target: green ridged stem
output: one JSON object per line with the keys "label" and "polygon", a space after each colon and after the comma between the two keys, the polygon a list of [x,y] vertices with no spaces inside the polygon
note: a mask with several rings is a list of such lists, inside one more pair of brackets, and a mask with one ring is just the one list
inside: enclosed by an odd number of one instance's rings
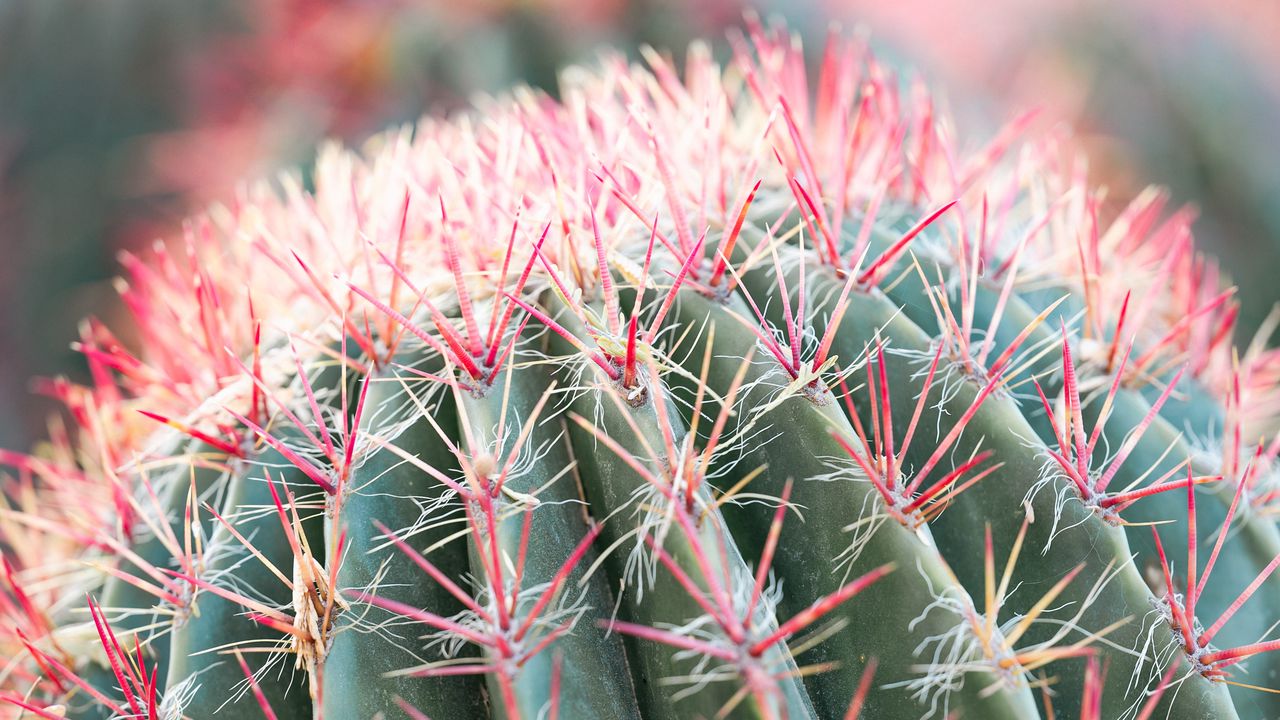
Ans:
{"label": "green ridged stem", "polygon": [[[325,529],[330,557],[340,532],[346,531],[344,557],[337,575],[338,590],[365,592],[448,617],[462,610],[461,604],[385,538],[373,523],[381,522],[457,582],[468,570],[461,505],[447,494],[444,485],[387,448],[377,448],[357,462],[343,498],[336,520],[331,509]],[[323,711],[326,718],[366,718],[381,712],[387,720],[406,718],[395,702],[397,696],[433,718],[488,719],[483,682],[476,676],[433,678],[407,677],[398,671],[445,658],[438,649],[424,650],[421,638],[430,629],[347,595],[350,609],[337,615],[330,648],[323,664]],[[458,477],[457,460],[419,408],[420,402],[446,433],[456,437],[452,396],[406,371],[389,368],[372,378],[359,431],[363,435],[372,435],[448,475]],[[418,356],[400,359],[407,365],[440,365],[439,358]],[[394,643],[370,629],[385,624],[384,632],[395,633]]]}
{"label": "green ridged stem", "polygon": [[[194,720],[259,714],[259,702],[247,686],[243,669],[228,649],[239,648],[268,704],[280,720],[311,718],[312,710],[306,673],[294,667],[294,656],[288,653],[288,639],[282,640],[278,631],[248,618],[250,609],[206,589],[200,590],[187,617],[175,621],[165,689],[175,693],[184,682],[191,694],[183,712]],[[281,573],[292,581],[295,557],[272,498],[270,481],[284,504],[288,503],[286,488],[293,493],[306,542],[318,552],[324,547],[322,510],[324,502],[315,484],[275,449],[268,449],[231,479],[220,515]],[[200,578],[242,594],[263,604],[292,614],[293,591],[256,556],[242,546],[225,525],[218,523],[205,549],[206,562]],[[301,439],[298,432],[282,432],[279,436],[284,443]],[[274,645],[281,651],[270,654],[258,651]],[[226,694],[229,687],[238,689],[233,695]]]}
{"label": "green ridged stem", "polygon": [[[788,479],[795,479],[791,499],[804,521],[792,516],[782,533],[774,570],[788,588],[782,605],[787,615],[795,615],[848,580],[890,562],[898,569],[831,613],[849,625],[803,656],[804,663],[839,663],[837,669],[808,677],[807,684],[822,717],[836,717],[847,706],[869,659],[877,659],[876,681],[864,707],[871,718],[917,718],[928,709],[905,687],[888,688],[918,678],[921,659],[911,652],[927,638],[946,633],[963,620],[927,608],[938,594],[962,593],[924,530],[917,534],[890,517],[859,539],[858,558],[847,566],[838,561],[856,540],[846,529],[883,503],[871,483],[847,477],[832,480],[831,475],[853,464],[830,434],[833,430],[852,441],[854,434],[834,395],[825,390],[811,398],[799,393],[776,403],[775,396],[790,379],[770,358],[762,357],[746,371],[745,392],[728,432],[737,432],[750,422],[761,439],[721,481],[728,487],[761,464],[768,467],[746,490],[778,497]],[[707,387],[722,396],[728,391],[738,364],[724,358],[744,358],[756,345],[756,336],[744,326],[750,311],[740,299],[723,305],[690,291],[680,297],[677,322],[683,325],[706,326],[687,353],[701,359],[712,326],[715,334],[712,356],[721,359],[709,368]],[[972,672],[948,700],[988,718],[1024,718],[1036,712],[1029,689],[1003,686],[995,675]],[[745,539],[744,554],[757,554],[772,518],[772,508],[753,502],[744,506],[726,505],[725,514],[736,537]]]}
{"label": "green ridged stem", "polygon": [[[638,514],[649,512],[639,505],[652,491],[649,483],[587,430],[574,424],[569,427],[579,475],[596,517],[603,518],[602,546],[612,548],[606,563],[612,583],[621,595],[617,619],[645,626],[663,628],[680,627],[706,615],[704,610],[665,568],[654,561],[651,575],[648,565],[627,569],[631,549],[644,541],[635,534],[638,526],[653,530]],[[695,672],[694,661],[676,658],[677,650],[657,642],[626,636],[625,641],[633,670],[642,718],[715,718],[740,690],[737,682],[712,682],[679,699],[667,680]],[[620,389],[589,366],[579,378],[571,368],[564,369],[565,383],[601,383],[602,387],[584,388],[574,396],[570,410],[596,423],[597,430],[640,458],[646,457],[642,447],[663,448],[663,435],[654,402],[668,403],[666,414],[678,435],[683,436],[680,416],[659,384],[649,388],[649,398],[637,408],[608,396]],[[730,717],[736,720],[760,720],[778,716],[783,709],[792,720],[818,717],[800,679],[792,675],[797,665],[785,650],[774,646],[764,656],[784,676],[779,679],[781,698],[762,708],[753,695],[739,701]],[[710,569],[721,577],[749,581],[751,574],[718,509],[707,510],[696,530]],[[670,525],[661,545],[666,554],[707,592],[707,586],[696,561],[693,542],[678,526]],[[756,631],[767,634],[778,627],[767,602],[759,603],[752,618]],[[552,354],[571,355],[577,351],[558,337],[552,337]],[[697,507],[710,508],[714,502],[704,487],[694,500]],[[573,317],[561,312],[559,319],[583,337],[585,333]]]}
{"label": "green ridged stem", "polygon": [[[1184,375],[1112,481],[1112,488],[1124,488],[1144,476],[1147,484],[1190,457],[1196,474],[1211,474],[1221,471],[1215,462],[1207,466],[1188,442],[1187,432],[1201,442],[1211,438],[1220,443],[1223,407],[1195,378]],[[1210,624],[1280,551],[1280,534],[1271,520],[1252,513],[1247,498],[1242,498],[1232,528],[1195,613]],[[1185,575],[1187,540],[1187,500],[1185,491],[1172,491],[1148,497],[1126,509],[1124,516],[1131,524],[1128,534],[1130,544],[1136,552],[1145,576],[1160,577],[1158,557],[1149,524],[1155,524],[1175,572]],[[1217,647],[1244,645],[1273,638],[1280,595],[1280,578],[1272,576],[1214,639]],[[1103,442],[1114,451],[1120,447],[1133,427],[1139,424],[1165,389],[1162,383],[1150,383],[1137,390],[1119,389],[1103,430]],[[1230,482],[1197,488],[1197,520],[1201,571],[1236,490]],[[1280,700],[1273,694],[1232,685],[1231,696],[1244,716],[1268,717],[1280,713]],[[1249,660],[1252,671],[1239,681],[1263,686],[1280,677],[1280,659],[1270,652]],[[1083,410],[1088,427],[1099,421],[1101,398],[1086,398]],[[1028,296],[1041,304],[1048,299],[1045,290]],[[1207,448],[1216,455],[1220,446]],[[1134,355],[1141,355],[1141,347],[1135,347]]]}
{"label": "green ridged stem", "polygon": [[[1027,337],[1019,353],[1026,358],[1030,348],[1035,348],[1036,361],[1020,376],[1037,375],[1048,394],[1054,393],[1061,384],[1061,374],[1055,366],[1056,353],[1039,354],[1037,350],[1054,341],[1054,328],[1062,323],[1071,324],[1082,312],[1079,302],[1066,288],[1049,283],[1029,289],[1024,288],[1007,298],[989,358],[993,358],[1003,352],[1040,311],[1048,311],[1045,321]],[[996,458],[1007,465],[982,484],[988,488],[974,488],[965,493],[980,496],[987,493],[992,482],[1011,474],[1034,477],[1037,462],[1027,456],[1025,442],[1009,442],[1009,432],[1021,439],[1029,436],[1018,427],[1029,425],[1045,441],[1052,439],[1054,431],[1049,418],[1045,416],[1037,398],[1025,400],[1018,409],[1008,397],[994,399],[1007,405],[999,410],[993,409],[991,399],[976,415],[972,424],[991,428],[977,437],[987,439],[987,449],[997,449]],[[898,309],[928,333],[938,333],[940,329],[932,307],[918,299],[924,296],[925,288],[918,272],[899,261],[886,292],[892,303],[885,308],[885,316]],[[1086,536],[1079,549],[1088,555],[1066,552],[1067,557],[1091,557],[1090,566],[1097,567],[1097,560],[1110,557],[1107,562],[1123,563],[1129,551],[1125,538],[1111,528],[1106,533],[1112,537],[1102,545]],[[1055,670],[1060,677],[1058,709],[1073,713],[1080,694],[1071,690],[1083,684],[1083,666],[1057,662]],[[1128,599],[1122,603],[1108,603],[1111,609],[1091,623],[1086,615],[1086,626],[1105,627],[1107,616],[1115,614],[1113,608],[1126,608],[1138,617],[1144,616],[1152,598],[1143,598],[1131,573],[1125,571],[1127,581],[1123,593]],[[1002,290],[980,280],[974,292],[974,327],[985,330],[990,324]],[[949,510],[934,526],[959,525],[959,537],[980,531],[966,510]],[[1091,515],[1077,503],[1069,503],[1058,522],[1060,526],[1069,527]],[[976,388],[970,384],[948,406],[952,416],[958,415],[974,397]],[[964,563],[954,562],[969,588],[977,588],[983,569],[973,562],[967,577],[960,569]],[[1116,695],[1127,689],[1116,681],[1114,671],[1109,673],[1108,704],[1112,705]],[[878,231],[873,234],[873,250],[886,248],[893,239]],[[1047,540],[1047,535],[1037,541],[1034,523],[1029,530],[1028,545],[1035,546]],[[1023,586],[1033,590],[1027,594],[1034,598],[1037,584],[1020,575]],[[969,448],[962,437],[957,449],[958,456],[967,457]],[[1065,539],[1059,535],[1054,541],[1054,554],[1061,555],[1059,545]],[[1197,710],[1179,706],[1179,712],[1208,713],[1208,708]],[[1049,573],[1041,584],[1046,588],[1058,578]],[[1021,458],[1021,471],[1010,467],[1011,460]],[[1040,508],[1038,502],[1032,507],[1038,515],[1054,508]],[[843,331],[837,337],[837,346],[850,335]],[[961,299],[954,289],[949,297],[953,303]],[[1217,698],[1214,702],[1222,702],[1220,688],[1214,688]],[[1095,552],[1109,545],[1112,552]],[[927,347],[916,342],[917,353]],[[1031,632],[1028,639],[1035,639],[1037,633]],[[1077,581],[1085,580],[1088,569]],[[901,339],[902,331],[891,335]],[[828,289],[828,294],[836,290],[837,286]],[[897,423],[906,420],[895,417]],[[1034,301],[1034,308],[1026,299]],[[1054,494],[1062,489],[1054,487]]]}
{"label": "green ridged stem", "polygon": [[[573,598],[578,615],[571,631],[543,649],[520,667],[513,683],[519,718],[536,718],[550,706],[555,657],[561,657],[559,708],[562,718],[640,718],[622,639],[594,622],[612,611],[613,601],[604,573],[587,574],[597,555],[589,550],[561,588],[560,599]],[[562,420],[544,413],[525,441],[516,470],[506,479],[504,487],[513,492],[537,498],[538,505],[533,509],[521,588],[526,591],[550,582],[588,531],[585,504],[573,475]],[[473,460],[483,454],[502,462],[508,456],[542,396],[550,387],[551,374],[545,366],[525,363],[530,359],[518,350],[513,363],[486,388],[458,392],[459,424],[470,426],[461,438],[473,438],[480,446],[468,448]],[[499,524],[497,543],[510,569],[521,554],[525,509],[530,506],[501,492],[492,497]],[[473,576],[485,578],[484,565],[476,556],[475,542],[470,542]],[[502,696],[495,674],[488,674],[491,697]],[[533,633],[524,639],[524,647],[538,646],[541,636]],[[494,703],[497,717],[509,717],[503,703]],[[536,599],[530,595],[519,606],[528,613]],[[504,425],[502,447],[497,446],[496,432],[500,423]],[[556,608],[561,600],[552,600],[544,617]],[[517,611],[512,623],[518,626],[524,616]],[[509,571],[503,579],[511,583]]]}
{"label": "green ridged stem", "polygon": [[[197,503],[210,502],[215,504],[227,478],[225,465],[228,461],[226,454],[198,441],[191,441],[174,457],[180,461],[160,478],[152,477],[151,482],[156,491],[169,528],[181,542],[184,532],[184,515],[193,486]],[[122,644],[132,647],[132,633],[144,633],[141,637],[147,652],[149,667],[159,668],[162,675],[169,662],[170,633],[148,629],[159,615],[148,611],[161,605],[155,596],[115,576],[109,576],[104,584],[98,602]],[[176,569],[177,560],[167,546],[148,528],[140,526],[145,534],[139,535],[130,550],[145,562],[159,569]],[[119,682],[109,667],[94,662],[83,671],[89,683],[109,697],[117,695]],[[105,708],[93,703],[78,716],[90,720],[110,717]],[[207,538],[212,528],[212,517],[200,512],[198,523],[192,529]],[[121,569],[154,584],[154,580],[131,562],[121,559]],[[150,498],[143,498],[144,507],[150,507]]]}
{"label": "green ridged stem", "polygon": [[[1269,563],[1280,554],[1280,533],[1271,519],[1253,513],[1246,497],[1242,497],[1229,533],[1196,606],[1196,614],[1207,626],[1212,624]],[[1129,539],[1145,569],[1152,577],[1160,577],[1159,561],[1150,529],[1153,523],[1176,574],[1185,578],[1188,529],[1187,492],[1179,490],[1160,494],[1133,506],[1124,513],[1130,523]],[[1191,450],[1180,433],[1161,417],[1156,417],[1112,480],[1113,486],[1125,487],[1147,473],[1146,483],[1159,477],[1191,456]],[[1275,638],[1275,624],[1280,618],[1280,576],[1272,574],[1214,638],[1213,645],[1219,648],[1241,646]],[[1235,485],[1229,482],[1203,485],[1196,489],[1199,572],[1203,570],[1233,498]],[[1136,392],[1122,389],[1116,396],[1102,436],[1110,448],[1118,448],[1128,433],[1149,413],[1150,405]],[[1265,652],[1236,667],[1239,682],[1270,687],[1280,676],[1280,655]],[[1280,717],[1280,696],[1234,685],[1230,689],[1239,709],[1252,708],[1262,717]],[[1086,423],[1096,422],[1101,401],[1084,404]],[[1193,462],[1195,474],[1209,474],[1218,471]]]}
{"label": "green ridged stem", "polygon": [[[1130,647],[1138,646],[1154,599],[1132,562],[1124,534],[1073,500],[1068,500],[1059,526],[1065,528],[1054,538],[1051,552],[1040,553],[1047,545],[1058,492],[1067,491],[1061,477],[1034,495],[1031,507],[1037,522],[1030,524],[1022,561],[1016,571],[1020,589],[1008,598],[1001,619],[1026,612],[1034,601],[1083,560],[1086,566],[1058,600],[1079,602],[1112,566],[1120,571],[1099,593],[1081,622],[1094,632],[1130,616],[1133,620],[1109,634],[1108,641]],[[1006,557],[1022,523],[1024,499],[1039,480],[1045,456],[1034,432],[1010,398],[991,396],[972,420],[949,456],[966,459],[976,448],[995,450],[993,461],[1005,464],[985,480],[963,492],[931,526],[938,547],[969,592],[981,596],[984,570],[981,555],[971,550],[991,522],[996,558]],[[912,352],[922,360],[887,363],[892,397],[915,399],[922,381],[912,378],[931,351],[929,337],[898,311],[898,306],[877,291],[853,292],[832,349],[840,358],[856,358],[879,336],[891,347]],[[1175,717],[1231,718],[1236,716],[1223,686],[1194,677],[1161,700],[1161,707],[1176,703]],[[937,446],[929,442],[942,436],[971,403],[979,388],[966,378],[946,403],[937,436],[919,431],[907,460],[918,467]],[[1104,716],[1119,715],[1134,700],[1129,691],[1129,678],[1135,662],[1129,654],[1110,651],[1103,643],[1097,647],[1111,660],[1104,697]],[[1083,682],[1083,662],[1055,664],[1056,709],[1068,716],[1078,708]],[[825,318],[844,283],[822,269],[811,269],[808,278],[815,318]],[[744,278],[751,293],[766,298],[776,285],[769,271],[754,271]],[[912,404],[899,401],[894,406],[895,427],[909,422]],[[860,413],[869,411],[868,398],[855,396]],[[934,404],[942,398],[937,384],[931,392]],[[1034,629],[1028,633],[1027,643],[1039,637]],[[820,321],[815,329],[819,334],[826,330]]]}
{"label": "green ridged stem", "polygon": [[[991,346],[986,356],[986,364],[990,365],[1036,320],[1039,313],[1048,309],[1048,314],[1023,340],[1013,359],[1012,367],[1018,368],[1018,380],[1036,377],[1049,393],[1055,371],[1061,378],[1058,329],[1061,323],[1072,321],[1067,312],[1074,299],[1066,290],[1050,287],[1030,292],[1044,305],[1034,308],[1025,301],[1017,285],[1004,297],[1004,286],[981,276],[972,289],[972,352],[976,353],[985,341],[997,308],[1001,308],[1000,319],[992,334]],[[925,279],[938,282],[937,270],[925,260],[920,261],[925,277],[907,260],[899,259],[886,282],[884,293],[926,336],[937,337],[942,331],[934,306],[929,301]],[[1044,442],[1052,442],[1054,437],[1052,422],[1045,414],[1033,387],[1029,383],[1019,389],[1019,404],[1024,417]],[[870,236],[871,253],[883,252],[897,239],[879,224]],[[963,298],[958,288],[950,287],[948,298],[954,313],[961,306]],[[904,233],[911,225],[901,220],[890,227]],[[954,271],[943,264],[943,279]]]}
{"label": "green ridged stem", "polygon": [[[1111,489],[1122,489],[1144,476],[1148,484],[1194,453],[1176,430],[1195,432],[1202,439],[1222,430],[1221,406],[1196,379],[1184,376],[1178,387],[1168,396],[1156,419],[1111,483]],[[1247,502],[1242,502],[1232,539],[1225,546],[1214,571],[1215,581],[1206,587],[1196,613],[1212,621],[1236,598],[1236,594],[1280,551],[1280,539],[1269,521],[1251,517]],[[1144,577],[1159,577],[1160,570],[1149,524],[1159,526],[1164,547],[1175,564],[1186,559],[1187,493],[1176,490],[1147,497],[1123,511],[1131,524],[1127,531],[1128,544],[1138,555]],[[1023,299],[1029,296],[1048,311],[1064,323],[1080,315],[1079,302],[1072,294],[1061,304],[1055,294],[1068,292],[1061,287],[1049,286],[1010,297],[995,344],[1002,351],[1036,313]],[[1114,453],[1144,417],[1165,388],[1153,382],[1136,391],[1120,389],[1103,432],[1104,441]],[[1272,578],[1258,593],[1273,598],[1269,603],[1260,598],[1251,603],[1219,635],[1220,644],[1241,645],[1268,638],[1276,618],[1271,610],[1280,581]],[[1200,488],[1199,527],[1219,528],[1232,498],[1233,487]],[[1269,715],[1277,712],[1275,696],[1234,686],[1231,691],[1237,709]],[[1043,360],[1032,369],[1050,398],[1061,390],[1061,368],[1046,366]],[[982,328],[991,322],[995,292],[980,285],[975,304],[975,322]],[[1268,653],[1252,661],[1265,673],[1244,682],[1265,684],[1280,678],[1280,659]],[[1055,432],[1037,402],[1024,404],[1023,413],[1047,442]],[[1026,340],[1037,347],[1060,336],[1043,323]],[[1085,415],[1088,428],[1098,422],[1102,399],[1086,398]],[[1211,545],[1216,535],[1202,534],[1201,546]],[[902,302],[901,294],[894,292],[894,300]],[[1214,469],[1200,467],[1200,472],[1209,473]]]}
{"label": "green ridged stem", "polygon": [[[1088,601],[1079,626],[1091,632],[1130,619],[1096,646],[1109,662],[1103,716],[1118,716],[1143,700],[1129,688],[1135,659],[1111,646],[1137,646],[1150,634],[1159,656],[1174,640],[1151,611],[1155,603],[1129,550],[1150,561],[1149,531],[1119,529],[1080,504],[1062,477],[1033,490],[1050,469],[1041,439],[1053,436],[1039,405],[997,393],[975,415],[934,479],[981,448],[1004,466],[960,497],[944,515],[913,534],[891,519],[868,535],[855,566],[847,569],[834,562],[852,541],[846,527],[879,498],[870,485],[832,477],[849,465],[829,432],[853,433],[839,406],[826,391],[772,403],[777,369],[761,355],[747,371],[747,384],[728,434],[751,422],[759,435],[733,467],[716,466],[716,485],[723,490],[759,466],[769,467],[746,491],[776,497],[789,477],[798,479],[774,569],[788,590],[776,611],[789,618],[860,573],[892,560],[899,569],[832,614],[852,623],[800,657],[806,665],[831,661],[836,669],[804,679],[783,678],[781,698],[746,697],[728,716],[752,719],[776,716],[785,708],[794,719],[841,715],[870,656],[881,665],[867,710],[873,717],[914,718],[924,711],[900,684],[919,674],[907,650],[963,621],[923,609],[938,591],[981,596],[985,567],[974,548],[989,522],[1000,568],[1027,510],[1035,518],[1001,620],[1008,624],[1080,561],[1085,569],[1044,619],[1069,617]],[[395,633],[403,647],[422,649],[425,626],[358,602],[335,618],[338,630],[323,662],[324,709],[334,718],[389,711],[398,696],[435,717],[535,717],[550,705],[553,659],[564,658],[560,714],[570,717],[711,717],[738,699],[739,682],[715,682],[677,701],[667,680],[710,671],[661,644],[603,631],[599,624],[613,614],[610,585],[619,590],[618,618],[657,628],[679,627],[706,614],[661,565],[636,572],[626,564],[641,518],[631,513],[648,484],[591,433],[553,413],[529,439],[539,456],[506,486],[514,495],[495,495],[500,519],[497,541],[509,559],[520,551],[526,494],[539,496],[523,588],[548,580],[594,519],[607,520],[598,549],[613,548],[606,559],[589,553],[561,594],[584,592],[584,610],[573,631],[516,669],[512,704],[488,700],[505,693],[493,674],[432,680],[392,675],[442,653],[397,651],[379,634]],[[460,585],[485,575],[457,502],[442,484],[393,453],[378,449],[361,461],[325,537],[312,540],[332,550],[341,530],[351,531],[337,585],[348,590],[366,589],[385,570],[375,593],[449,617],[462,607],[371,528],[374,519],[402,532]],[[514,430],[528,416],[555,371],[541,368],[541,356],[520,349],[513,367],[486,391],[423,390],[420,378],[379,371],[362,428],[448,475],[461,477],[449,444],[460,444],[473,458],[487,450],[487,433],[501,420]],[[709,327],[716,330],[707,390],[724,394],[756,338],[741,321],[750,314],[738,296],[719,304],[686,289],[670,318],[693,344],[670,349],[685,367],[667,374],[674,396],[657,381],[639,403],[613,402],[620,388],[587,363],[583,377],[561,370],[573,390],[571,409],[637,456],[663,444],[655,404],[661,403],[682,436]],[[855,292],[832,351],[849,363],[880,337],[887,341],[897,428],[908,420],[938,324],[918,273],[899,267],[885,291]],[[238,666],[201,652],[260,631],[236,605],[203,592],[194,618],[176,626],[170,688],[196,672],[214,688],[244,684]],[[1221,423],[1221,405],[1194,381],[1186,381],[1187,396],[1172,399],[1113,485],[1114,490],[1150,470],[1153,477],[1191,451],[1168,423],[1209,436]],[[715,570],[740,589],[761,549],[774,512],[764,501],[709,511],[696,530]],[[1280,530],[1244,512],[1199,607],[1211,620],[1280,548]],[[926,415],[906,466],[920,466],[979,391],[973,379],[954,374],[934,388]],[[972,677],[948,698],[964,712],[992,718],[1034,718],[1037,700],[1025,685],[1001,686],[995,676]],[[1156,717],[1235,718],[1225,687],[1192,674],[1165,697]],[[1010,296],[988,357],[993,358],[1060,293],[1047,285]],[[1218,646],[1253,643],[1269,629],[1264,606],[1280,586],[1273,578],[1218,638]],[[1175,560],[1185,541],[1185,510],[1173,492],[1141,503],[1127,518],[1184,519],[1160,528]],[[806,268],[784,247],[788,273],[807,272],[818,333],[843,282],[820,268]],[[1084,662],[1075,658],[1052,664],[1058,716],[1079,714]],[[1117,448],[1159,387],[1122,391],[1105,438]],[[280,717],[306,717],[309,705],[297,680],[262,683]],[[277,580],[253,558],[242,563],[212,554],[205,575],[237,570],[237,581],[261,590]],[[263,485],[242,472],[229,484],[226,513],[264,502]],[[676,528],[661,541],[676,563],[697,577],[691,539]],[[984,331],[1002,290],[983,281],[975,287],[974,328]],[[1055,323],[1073,317],[1071,297],[1028,339],[1028,346],[1051,347],[1058,341]],[[1220,521],[1231,492],[1202,488],[1201,527]],[[1247,690],[1230,690],[1245,716],[1272,714],[1271,700]],[[761,304],[777,290],[769,271],[748,271],[745,283]],[[1055,393],[1056,355],[1039,355],[1031,370]],[[1244,677],[1265,685],[1280,674],[1265,656],[1251,663],[1266,676]],[[795,673],[797,664],[786,645],[770,651],[777,667]],[[1045,621],[1024,635],[1023,646],[1053,635],[1055,626]],[[756,629],[777,627],[770,602],[763,602]],[[871,421],[865,388],[853,388],[864,424]],[[192,704],[197,718],[217,700],[201,692]],[[1162,674],[1153,661],[1136,671],[1145,682]],[[561,317],[589,345],[595,340],[574,319]],[[269,514],[243,523],[249,531],[277,519]],[[782,324],[777,299],[766,306],[775,324]],[[247,693],[227,708],[253,710]],[[217,528],[211,548],[229,541],[224,528]],[[272,554],[289,552],[279,536],[269,545]],[[703,490],[695,502],[709,508],[715,501]],[[290,482],[307,484],[302,474],[289,470]],[[576,351],[553,337],[558,353]]]}

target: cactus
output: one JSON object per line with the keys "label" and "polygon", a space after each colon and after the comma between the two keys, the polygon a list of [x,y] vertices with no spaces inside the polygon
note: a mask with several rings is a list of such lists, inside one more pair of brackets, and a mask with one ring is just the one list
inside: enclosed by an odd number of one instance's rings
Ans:
{"label": "cactus", "polygon": [[599,70],[565,72],[562,101],[521,89],[461,117],[380,135],[359,155],[330,146],[320,154],[311,191],[289,175],[191,223],[182,248],[126,257],[121,292],[142,340],[135,354],[96,321],[81,331],[92,384],[48,383],[75,424],[54,424],[44,447],[0,457],[11,469],[3,512],[3,700],[34,717],[242,718],[1267,718],[1280,713],[1280,642],[1269,638],[1280,611],[1277,441],[1258,440],[1277,416],[1277,357],[1261,338],[1239,352],[1230,345],[1236,308],[1214,265],[1191,248],[1188,212],[1165,213],[1165,197],[1149,192],[1109,221],[1060,138],[1031,136],[1024,116],[975,149],[961,146],[920,84],[904,84],[860,45],[833,35],[815,77],[785,29],[750,20],[726,69],[695,44],[680,75],[670,58],[648,52],[646,68],[606,56]]}

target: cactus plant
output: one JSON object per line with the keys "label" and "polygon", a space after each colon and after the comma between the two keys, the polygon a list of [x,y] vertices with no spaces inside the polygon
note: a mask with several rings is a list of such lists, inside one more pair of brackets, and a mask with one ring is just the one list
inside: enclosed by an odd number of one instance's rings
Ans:
{"label": "cactus plant", "polygon": [[1059,137],[1029,138],[1025,116],[976,149],[962,145],[919,83],[906,85],[858,44],[833,35],[815,77],[786,29],[750,21],[726,69],[696,44],[678,74],[672,59],[650,52],[643,68],[608,55],[596,71],[566,71],[561,101],[520,89],[460,117],[380,135],[360,155],[330,147],[318,159],[312,191],[288,175],[190,223],[184,244],[125,259],[121,291],[145,341],[135,354],[94,321],[81,334],[93,384],[48,383],[75,425],[54,424],[44,447],[0,457],[11,469],[3,512],[4,701],[36,717],[507,718],[1263,718],[1279,712],[1272,624],[1280,619],[1280,533],[1274,520],[1279,442],[1256,442],[1277,414],[1276,355],[1261,341],[1232,350],[1234,306],[1214,265],[1192,250],[1187,212],[1164,218],[1164,196],[1147,193],[1110,221]]}

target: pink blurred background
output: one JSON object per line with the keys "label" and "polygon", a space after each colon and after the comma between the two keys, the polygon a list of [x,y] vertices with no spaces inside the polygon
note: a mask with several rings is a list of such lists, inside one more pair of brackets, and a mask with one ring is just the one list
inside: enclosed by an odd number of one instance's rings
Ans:
{"label": "pink blurred background", "polygon": [[[463,106],[473,92],[495,92],[522,82],[553,89],[558,67],[587,60],[604,44],[635,52],[643,42],[678,52],[694,37],[708,37],[723,51],[725,29],[739,24],[745,5],[733,0],[682,3],[671,0],[537,0],[460,3],[416,0],[11,0],[0,5],[0,447],[22,447],[39,435],[51,406],[32,391],[31,377],[84,372],[71,347],[80,317],[93,313],[119,325],[110,278],[116,272],[115,253],[173,234],[184,216],[210,202],[230,198],[238,182],[307,163],[319,141],[332,136],[354,143],[388,125]],[[1280,297],[1274,277],[1280,267],[1280,65],[1280,4],[1267,0],[1188,0],[1180,3],[1031,0],[947,1],[781,0],[751,5],[763,15],[780,14],[816,51],[830,23],[866,30],[884,57],[917,70],[947,98],[964,131],[987,133],[1000,121],[1030,107],[1044,108],[1041,125],[1074,124],[1095,176],[1118,204],[1150,181],[1169,186],[1175,200],[1199,206],[1198,236],[1243,287],[1242,330],[1251,332]]]}

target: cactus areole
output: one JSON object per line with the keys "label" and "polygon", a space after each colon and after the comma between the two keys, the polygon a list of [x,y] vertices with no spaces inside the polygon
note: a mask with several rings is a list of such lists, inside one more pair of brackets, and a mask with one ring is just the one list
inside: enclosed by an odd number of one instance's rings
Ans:
{"label": "cactus areole", "polygon": [[959,138],[928,92],[877,62],[859,42],[833,34],[815,72],[786,28],[748,23],[725,67],[697,44],[681,64],[652,52],[641,67],[607,55],[594,70],[566,70],[559,100],[522,88],[459,117],[375,136],[359,154],[326,147],[315,165],[313,190],[287,175],[189,223],[184,241],[125,258],[120,291],[135,323],[128,344],[91,320],[77,345],[91,367],[91,384],[45,383],[69,410],[33,454],[4,453],[6,501],[0,514],[0,700],[13,717],[418,719],[931,718],[1274,718],[1279,716],[1280,531],[1276,527],[1280,360],[1263,339],[1234,348],[1235,300],[1213,262],[1193,250],[1188,211],[1170,210],[1157,190],[1112,208],[1060,136],[1035,134],[1026,115],[986,139]]}

